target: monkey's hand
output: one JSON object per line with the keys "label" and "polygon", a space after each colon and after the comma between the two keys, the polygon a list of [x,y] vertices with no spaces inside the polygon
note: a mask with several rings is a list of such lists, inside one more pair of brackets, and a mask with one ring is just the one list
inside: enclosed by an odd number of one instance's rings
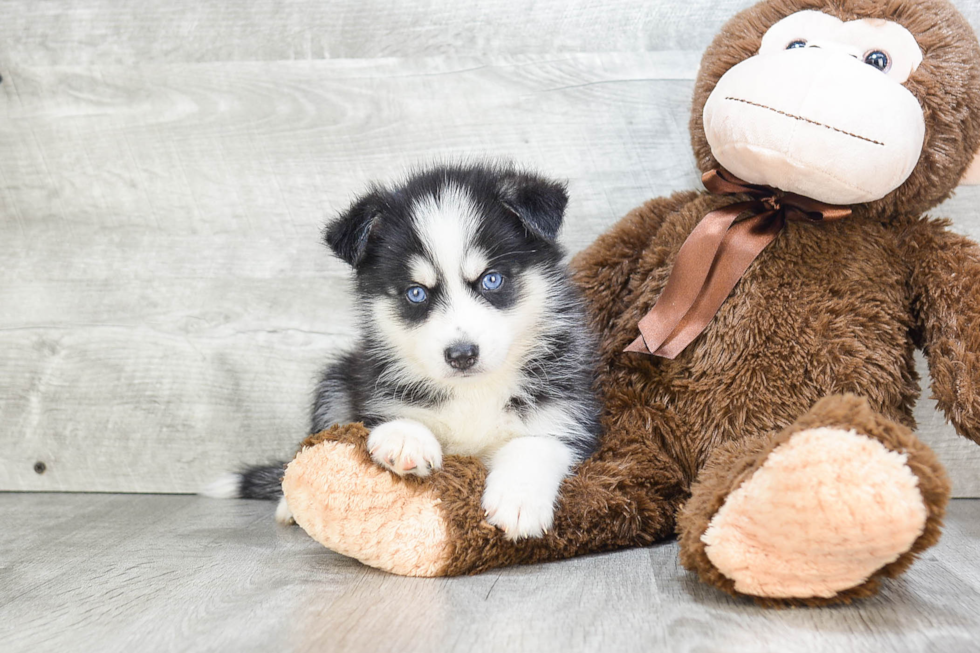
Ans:
{"label": "monkey's hand", "polygon": [[922,219],[908,230],[903,241],[906,257],[911,267],[912,306],[915,320],[914,334],[929,363],[933,390],[938,404],[960,434],[980,443],[980,246],[968,238],[948,231],[948,221]]}

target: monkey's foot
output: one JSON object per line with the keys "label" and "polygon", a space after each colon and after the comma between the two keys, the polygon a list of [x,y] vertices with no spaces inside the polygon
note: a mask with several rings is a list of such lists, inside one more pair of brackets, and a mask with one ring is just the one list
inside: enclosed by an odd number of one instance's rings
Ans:
{"label": "monkey's foot", "polygon": [[772,602],[819,604],[845,601],[877,592],[877,577],[898,575],[912,563],[914,555],[936,542],[950,489],[943,470],[932,453],[910,431],[872,412],[864,399],[850,396],[825,398],[795,424],[773,438],[720,448],[702,473],[678,522],[682,535],[682,559],[688,568],[696,569],[705,580],[732,593],[750,595]]}

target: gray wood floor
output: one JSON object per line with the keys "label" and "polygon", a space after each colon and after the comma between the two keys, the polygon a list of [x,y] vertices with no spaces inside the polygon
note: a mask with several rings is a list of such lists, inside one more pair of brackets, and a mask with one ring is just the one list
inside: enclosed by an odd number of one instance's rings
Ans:
{"label": "gray wood floor", "polygon": [[877,597],[848,607],[772,611],[707,588],[678,566],[675,543],[454,579],[409,579],[384,574],[321,548],[298,529],[275,526],[269,503],[216,501],[190,496],[0,493],[0,649],[6,653],[84,652],[307,651],[683,651],[757,653],[928,651],[955,653],[980,650],[980,500],[953,500],[943,540]]}

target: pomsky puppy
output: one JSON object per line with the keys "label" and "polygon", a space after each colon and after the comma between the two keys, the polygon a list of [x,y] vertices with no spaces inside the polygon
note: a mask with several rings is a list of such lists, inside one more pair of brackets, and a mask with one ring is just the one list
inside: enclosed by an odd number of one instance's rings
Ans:
{"label": "pomsky puppy", "polygon": [[[599,430],[599,406],[594,389],[595,342],[587,327],[583,301],[570,281],[557,238],[568,197],[562,184],[508,166],[454,165],[426,169],[396,187],[375,186],[325,228],[325,240],[334,253],[354,269],[360,331],[356,346],[327,366],[317,387],[312,414],[311,434],[340,423],[363,422],[370,431],[367,446],[375,462],[396,474],[426,476],[441,467],[443,454],[479,456],[490,469],[482,501],[488,520],[512,539],[541,536],[551,527],[559,486],[572,468],[595,448]],[[206,493],[216,497],[281,498],[282,467],[255,467],[216,482]],[[276,519],[289,522],[288,506],[281,499]]]}

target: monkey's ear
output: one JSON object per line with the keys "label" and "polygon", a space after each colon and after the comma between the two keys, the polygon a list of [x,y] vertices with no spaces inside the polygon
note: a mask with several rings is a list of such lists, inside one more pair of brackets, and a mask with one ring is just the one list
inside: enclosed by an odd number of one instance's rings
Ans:
{"label": "monkey's ear", "polygon": [[975,156],[971,164],[961,179],[960,185],[980,185],[980,151]]}
{"label": "monkey's ear", "polygon": [[375,189],[355,202],[343,213],[327,225],[324,231],[324,240],[334,253],[352,267],[356,268],[363,258],[371,231],[379,218],[386,203],[387,194],[383,190]]}
{"label": "monkey's ear", "polygon": [[564,211],[568,201],[565,184],[527,173],[518,172],[504,174],[499,185],[503,205],[518,217],[526,229],[537,237],[549,242],[554,242],[563,222]]}

